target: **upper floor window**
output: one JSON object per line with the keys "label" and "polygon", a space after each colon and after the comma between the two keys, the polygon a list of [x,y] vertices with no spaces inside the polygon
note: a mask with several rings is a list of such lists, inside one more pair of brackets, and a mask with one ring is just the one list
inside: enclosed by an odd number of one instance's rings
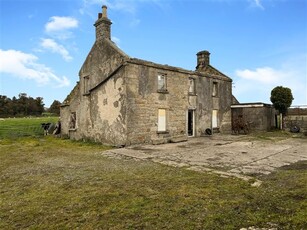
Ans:
{"label": "upper floor window", "polygon": [[212,96],[216,97],[217,95],[218,97],[218,82],[213,82]]}
{"label": "upper floor window", "polygon": [[195,79],[193,78],[189,78],[189,94],[195,95]]}
{"label": "upper floor window", "polygon": [[83,94],[85,95],[89,94],[89,76],[87,76],[82,79],[84,79]]}
{"label": "upper floor window", "polygon": [[159,74],[157,80],[158,78],[158,90],[159,92],[163,92],[167,91],[167,78],[165,74]]}

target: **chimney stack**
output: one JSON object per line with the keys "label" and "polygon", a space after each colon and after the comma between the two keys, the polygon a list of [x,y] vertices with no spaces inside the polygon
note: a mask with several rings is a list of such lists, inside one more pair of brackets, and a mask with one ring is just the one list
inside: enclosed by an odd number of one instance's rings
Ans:
{"label": "chimney stack", "polygon": [[206,66],[210,65],[210,52],[209,52],[205,50],[203,51],[201,51],[197,53],[197,63],[196,70],[202,71],[200,70],[204,69]]}
{"label": "chimney stack", "polygon": [[104,38],[111,40],[111,26],[112,22],[108,19],[107,14],[107,6],[103,5],[102,8],[102,13],[100,13],[98,14],[98,18],[94,25],[96,28],[96,41],[102,40]]}

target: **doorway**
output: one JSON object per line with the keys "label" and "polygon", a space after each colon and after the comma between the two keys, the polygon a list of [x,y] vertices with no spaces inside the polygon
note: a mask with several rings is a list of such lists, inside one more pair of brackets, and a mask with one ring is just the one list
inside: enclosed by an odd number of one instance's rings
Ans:
{"label": "doorway", "polygon": [[194,110],[188,110],[187,126],[188,134],[189,137],[193,137],[194,135],[194,124],[195,126],[194,117]]}

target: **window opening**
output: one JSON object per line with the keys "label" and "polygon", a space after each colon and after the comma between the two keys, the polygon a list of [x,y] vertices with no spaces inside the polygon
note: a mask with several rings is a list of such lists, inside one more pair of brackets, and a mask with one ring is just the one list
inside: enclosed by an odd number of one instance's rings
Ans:
{"label": "window opening", "polygon": [[87,77],[84,77],[84,94],[89,94],[89,76],[85,76]]}
{"label": "window opening", "polygon": [[213,87],[212,96],[218,96],[218,83],[217,82],[213,82]]}
{"label": "window opening", "polygon": [[212,128],[218,128],[218,110],[213,110],[212,113]]}
{"label": "window opening", "polygon": [[72,129],[76,129],[76,112],[72,112],[70,116],[70,121],[69,128]]}
{"label": "window opening", "polygon": [[191,78],[189,78],[189,94],[195,94],[195,79]]}
{"label": "window opening", "polygon": [[164,109],[159,109],[158,112],[158,132],[165,132],[166,130],[166,110]]}
{"label": "window opening", "polygon": [[158,91],[167,91],[166,79],[166,75],[162,74],[159,74],[158,77]]}
{"label": "window opening", "polygon": [[188,127],[188,136],[194,136],[194,110],[188,110],[188,119],[187,123],[188,121],[187,127],[188,125],[187,129]]}

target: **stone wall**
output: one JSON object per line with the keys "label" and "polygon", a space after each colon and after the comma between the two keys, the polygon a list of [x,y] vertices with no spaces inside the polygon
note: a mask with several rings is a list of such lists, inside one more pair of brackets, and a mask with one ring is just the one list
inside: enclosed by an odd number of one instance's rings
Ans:
{"label": "stone wall", "polygon": [[126,105],[125,80],[123,75],[124,71],[122,70],[115,75],[107,81],[102,85],[101,85],[93,91],[91,93],[89,100],[87,115],[84,119],[86,127],[83,128],[87,131],[89,138],[98,142],[110,144],[117,146],[122,146],[126,145],[126,132]]}
{"label": "stone wall", "polygon": [[[189,71],[174,67],[166,66],[140,60],[131,60],[121,64],[116,57],[111,55],[119,66],[114,65],[112,71],[107,71],[108,62],[104,63],[93,62],[94,68],[88,62],[89,58],[80,71],[80,82],[66,106],[62,106],[61,115],[63,122],[63,133],[73,139],[89,139],[98,142],[120,146],[143,143],[152,143],[156,144],[188,139],[188,110],[194,110],[193,136],[201,136],[205,134],[205,130],[212,127],[212,110],[218,110],[217,130],[226,133],[231,133],[230,105],[232,100],[231,87],[231,81],[203,75],[193,71]],[[158,109],[166,109],[166,131],[158,132]],[[167,91],[158,91],[158,84],[157,77],[160,73],[166,76]],[[89,76],[91,84],[88,93],[84,93],[85,81],[83,74]],[[70,129],[69,125],[71,113],[76,113],[76,128]],[[191,77],[195,82],[195,93],[189,93],[189,84]],[[213,83],[218,84],[218,94],[213,96]],[[96,69],[104,69],[109,75],[100,76],[100,72]],[[97,83],[97,79],[98,78],[103,82]]]}
{"label": "stone wall", "polygon": [[[75,140],[88,140],[118,146],[122,146],[126,145],[126,100],[124,71],[122,70],[109,79],[103,84],[99,86],[89,94],[85,95],[81,93],[80,87],[77,87],[76,91],[68,104],[63,104],[61,108],[62,135]],[[70,128],[71,116],[72,112],[76,114],[76,124],[74,128]]]}
{"label": "stone wall", "polygon": [[232,120],[233,122],[241,116],[245,122],[248,122],[250,131],[268,131],[275,127],[275,115],[276,113],[274,108],[270,105],[260,103],[256,104],[244,104],[236,105],[232,106]]}
{"label": "stone wall", "polygon": [[197,77],[196,83],[197,103],[196,120],[197,134],[196,136],[204,135],[207,128],[211,129],[212,115],[213,102],[211,86],[213,83],[212,84],[212,79],[205,77]]}
{"label": "stone wall", "polygon": [[296,126],[300,128],[300,132],[307,132],[307,109],[305,108],[290,108],[289,107],[287,116],[284,119],[285,130],[290,130],[291,127]]}
{"label": "stone wall", "polygon": [[[218,91],[218,97],[217,95],[218,101],[218,106],[216,106],[212,109],[216,109],[219,111],[218,116],[219,131],[223,133],[230,133],[231,131],[231,107],[230,107],[232,103],[232,83],[231,81],[227,81],[216,79],[212,79],[212,81],[217,82],[219,86]],[[212,91],[212,86],[211,89]]]}
{"label": "stone wall", "polygon": [[74,88],[65,100],[62,105],[60,109],[61,125],[61,135],[64,137],[69,137],[72,139],[79,139],[77,135],[76,134],[76,128],[72,128],[70,127],[71,115],[72,113],[76,113],[76,118],[77,118],[76,122],[77,128],[79,123],[80,123],[79,118],[80,113],[78,109],[80,104],[81,95],[80,94],[80,86],[79,81]]}
{"label": "stone wall", "polygon": [[[80,81],[64,103],[61,109],[62,132],[64,136],[68,136],[72,139],[81,140],[88,140],[120,146],[126,144],[126,115],[125,98],[126,92],[123,65],[124,60],[126,57],[109,39],[103,39],[96,42],[86,59],[79,73],[80,77]],[[76,124],[74,128],[70,127],[72,113],[75,113],[76,119]]]}
{"label": "stone wall", "polygon": [[[138,64],[131,64],[126,68],[127,84],[127,115],[128,119],[127,124],[127,135],[129,144],[144,143],[151,143],[160,140],[168,141],[171,137],[182,136],[186,136],[186,113],[188,101],[188,80],[185,75],[173,71],[165,70]],[[158,109],[166,109],[167,132],[157,133],[158,127]],[[158,73],[164,73],[167,77],[167,92],[157,93],[157,77]]]}
{"label": "stone wall", "polygon": [[90,90],[96,87],[109,77],[124,61],[126,55],[114,45],[109,39],[104,39],[100,41],[96,41],[86,59],[79,72],[80,80],[80,89],[82,90],[82,94],[87,94],[86,89]]}
{"label": "stone wall", "polygon": [[[231,81],[225,81],[199,75],[195,72],[178,69],[146,62],[135,62],[126,66],[127,88],[127,132],[128,144],[145,143],[164,143],[177,139],[182,140],[187,138],[187,114],[189,109],[194,110],[195,116],[195,136],[202,136],[207,128],[211,128],[212,116],[212,109],[217,109],[219,112],[219,127],[223,127],[222,130],[229,133],[231,129],[230,125],[226,126],[225,124],[230,124],[231,120],[229,114],[232,97],[231,92]],[[158,132],[158,109],[166,109],[167,132]],[[167,91],[158,93],[157,76],[161,73],[167,76]],[[195,78],[196,91],[196,95],[189,95],[189,78]],[[212,95],[212,87],[213,81],[219,82],[219,95],[213,99]]]}
{"label": "stone wall", "polygon": [[290,131],[291,127],[296,126],[300,128],[300,132],[307,132],[307,115],[287,115],[284,120],[285,129],[289,131]]}
{"label": "stone wall", "polygon": [[[258,106],[251,105],[247,107],[244,105],[241,107],[232,108],[232,120],[234,121],[240,116],[242,116],[244,121],[249,123],[250,132],[251,131],[268,131],[275,127],[275,114],[276,114],[275,110],[272,106],[263,104]],[[235,106],[239,106],[241,105],[237,105]]]}

